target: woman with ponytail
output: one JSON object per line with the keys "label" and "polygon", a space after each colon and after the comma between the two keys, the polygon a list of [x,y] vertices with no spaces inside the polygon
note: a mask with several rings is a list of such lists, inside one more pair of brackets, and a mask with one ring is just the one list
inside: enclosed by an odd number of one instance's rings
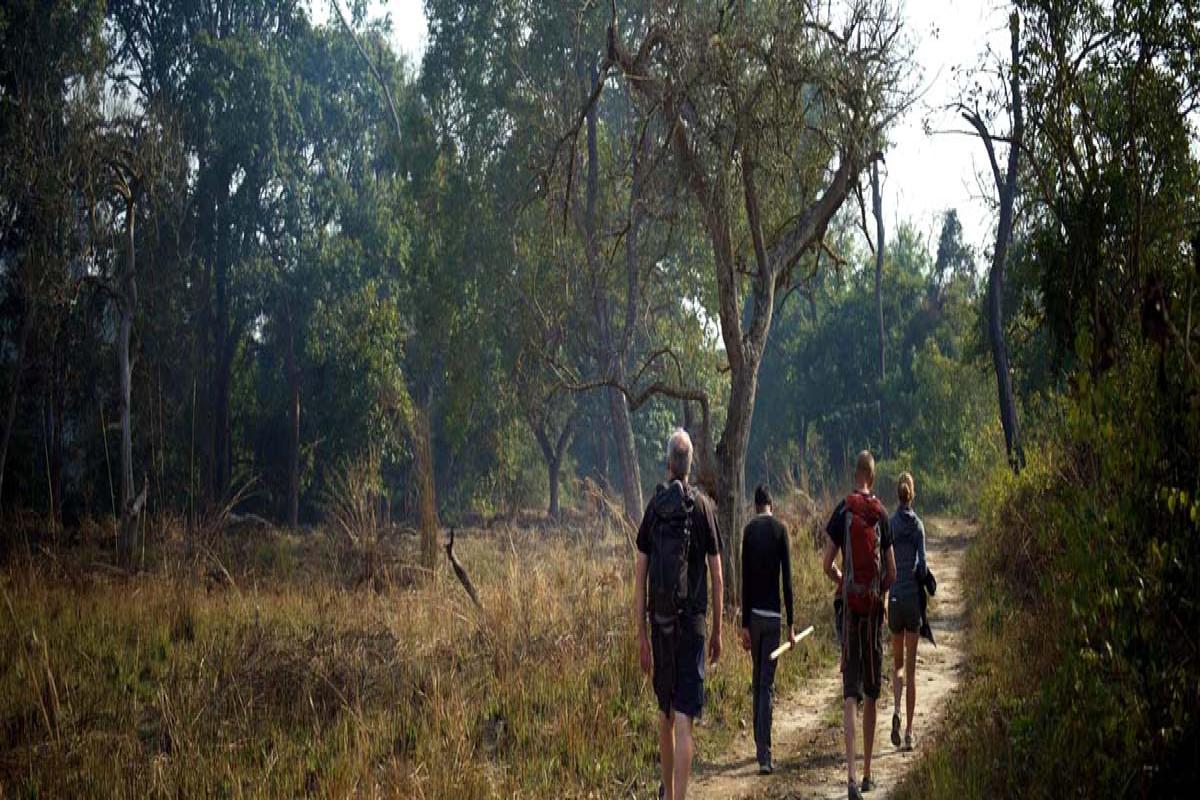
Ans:
{"label": "woman with ponytail", "polygon": [[906,723],[903,745],[903,750],[911,750],[914,746],[912,729],[915,706],[916,681],[915,677],[916,655],[921,621],[919,576],[927,569],[924,526],[913,509],[915,486],[912,474],[905,472],[899,476],[897,487],[899,507],[890,520],[896,566],[896,579],[890,590],[888,608],[888,624],[891,632],[894,669],[892,682],[894,699],[891,741],[897,747],[901,746],[899,713],[902,685],[906,690]]}

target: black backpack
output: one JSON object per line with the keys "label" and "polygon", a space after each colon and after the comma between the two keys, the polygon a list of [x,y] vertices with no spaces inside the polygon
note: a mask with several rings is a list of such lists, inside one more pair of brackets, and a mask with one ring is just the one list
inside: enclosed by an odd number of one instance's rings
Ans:
{"label": "black backpack", "polygon": [[695,497],[693,490],[684,487],[681,481],[675,480],[655,495],[652,505],[654,517],[650,540],[649,565],[650,607],[657,617],[673,616],[683,611],[688,599],[688,564]]}

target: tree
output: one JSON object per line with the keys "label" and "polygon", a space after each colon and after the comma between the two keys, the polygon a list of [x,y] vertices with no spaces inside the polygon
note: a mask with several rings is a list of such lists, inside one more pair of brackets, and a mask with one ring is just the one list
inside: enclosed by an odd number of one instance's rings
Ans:
{"label": "tree", "polygon": [[1005,332],[1003,305],[1006,266],[1014,219],[1014,205],[1017,193],[1018,167],[1024,132],[1024,123],[1021,94],[1021,70],[1019,24],[1019,13],[1013,12],[1010,17],[1011,58],[1009,72],[1009,112],[1011,116],[1011,128],[1008,138],[1007,170],[1002,174],[998,164],[992,135],[984,119],[977,110],[963,109],[963,116],[976,130],[985,147],[999,200],[999,213],[995,243],[988,280],[987,315],[990,344],[997,385],[1000,415],[1005,438],[1009,464],[1016,473],[1026,464],[1013,390]]}
{"label": "tree", "polygon": [[882,278],[885,244],[885,229],[883,217],[879,170],[879,161],[872,162],[870,178],[871,184],[872,210],[876,228],[875,244],[875,297],[877,310],[878,334],[878,381],[876,386],[877,400],[877,411],[879,419],[881,447],[886,454],[888,449],[886,427],[884,423],[881,394],[886,377],[885,335],[882,290]]}
{"label": "tree", "polygon": [[[737,571],[733,557],[739,549],[747,449],[759,368],[769,335],[777,295],[794,285],[796,264],[816,247],[863,169],[879,157],[885,128],[903,105],[899,90],[905,58],[898,45],[899,19],[884,5],[858,3],[850,6],[840,33],[810,5],[729,6],[718,12],[677,12],[653,21],[637,47],[626,47],[614,18],[609,28],[605,72],[614,68],[661,118],[674,164],[698,208],[710,246],[716,284],[717,316],[729,366],[730,384],[725,423],[714,450],[708,430],[699,437],[702,480],[711,476],[726,544],[731,588]],[[684,396],[684,387],[663,386],[660,392]]]}
{"label": "tree", "polygon": [[141,0],[114,0],[107,9],[115,30],[113,78],[117,85],[131,87],[141,105],[178,120],[186,156],[195,164],[190,173],[188,234],[195,259],[198,312],[207,335],[203,345],[208,388],[208,486],[211,499],[223,497],[230,489],[235,459],[231,397],[234,369],[260,305],[265,231],[273,227],[271,217],[280,188],[281,142],[294,141],[297,118],[292,107],[287,65],[294,43],[305,34],[307,23],[297,0],[277,0],[251,5],[231,0],[209,3],[186,0],[148,3]]}
{"label": "tree", "polygon": [[19,322],[13,332],[15,357],[11,368],[0,443],[0,506],[3,500],[4,479],[26,364],[39,316],[55,306],[66,290],[69,263],[82,250],[72,193],[80,189],[85,164],[78,154],[86,151],[86,134],[79,129],[80,104],[71,98],[72,85],[94,80],[102,64],[102,5],[95,2],[50,3],[22,0],[8,4],[0,14],[0,157],[0,272],[20,305]]}

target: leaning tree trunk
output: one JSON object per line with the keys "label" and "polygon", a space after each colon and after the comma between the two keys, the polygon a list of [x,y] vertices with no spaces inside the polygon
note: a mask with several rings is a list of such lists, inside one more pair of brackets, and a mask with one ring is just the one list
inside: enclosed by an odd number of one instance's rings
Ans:
{"label": "leaning tree trunk", "polygon": [[15,366],[11,376],[12,380],[6,411],[3,438],[0,442],[0,508],[2,508],[3,490],[7,453],[12,431],[15,423],[16,411],[20,392],[21,380],[25,364],[28,341],[37,315],[37,299],[30,293],[18,338]]}
{"label": "leaning tree trunk", "polygon": [[875,294],[878,329],[878,380],[876,392],[876,408],[881,439],[880,443],[884,454],[888,449],[888,438],[883,414],[882,397],[886,369],[884,316],[882,298],[882,273],[885,249],[885,229],[882,210],[882,201],[879,176],[878,161],[872,163],[871,170],[872,207],[876,227],[875,278]]}
{"label": "leaning tree trunk", "polygon": [[997,381],[998,401],[1008,460],[1012,469],[1018,473],[1026,465],[1011,377],[1005,335],[1003,304],[1007,251],[1012,234],[1019,155],[1023,138],[1023,114],[1020,82],[1019,17],[1014,11],[1010,17],[1011,55],[1010,94],[1012,113],[1012,129],[1010,137],[1006,173],[1001,177],[995,156],[992,138],[979,114],[966,113],[965,118],[976,128],[987,150],[1000,198],[1000,210],[993,258],[988,280],[987,320],[993,363]]}

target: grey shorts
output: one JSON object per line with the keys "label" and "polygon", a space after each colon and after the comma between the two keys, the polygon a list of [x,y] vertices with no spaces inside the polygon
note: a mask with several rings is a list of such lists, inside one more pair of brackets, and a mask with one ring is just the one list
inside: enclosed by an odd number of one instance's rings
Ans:
{"label": "grey shorts", "polygon": [[897,635],[905,632],[918,633],[920,628],[920,614],[918,598],[914,596],[897,600],[889,598],[888,611],[888,626],[891,633]]}

